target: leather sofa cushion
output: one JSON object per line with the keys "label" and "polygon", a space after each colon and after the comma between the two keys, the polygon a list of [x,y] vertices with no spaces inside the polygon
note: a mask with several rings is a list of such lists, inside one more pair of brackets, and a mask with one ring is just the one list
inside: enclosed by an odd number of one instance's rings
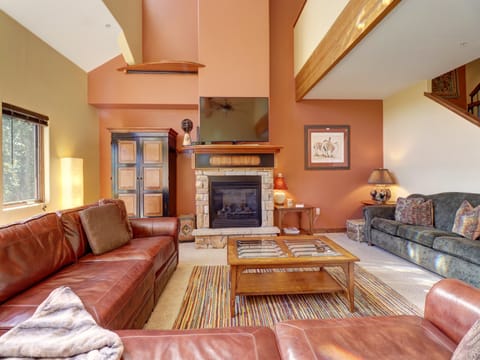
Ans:
{"label": "leather sofa cushion", "polygon": [[17,223],[6,226],[0,228],[0,304],[14,295],[28,288],[32,285],[52,274],[61,268],[75,261],[75,256],[71,246],[65,238],[62,226],[56,214],[49,213]]}
{"label": "leather sofa cushion", "polygon": [[397,233],[398,226],[403,224],[397,221],[378,217],[374,217],[371,223],[372,227],[379,230],[392,235],[396,235]]}
{"label": "leather sofa cushion", "polygon": [[59,216],[64,229],[66,239],[69,241],[75,253],[77,259],[87,253],[91,251],[85,232],[81,223],[79,212],[88,208],[99,206],[96,204],[87,205],[75,208],[57,211],[57,215]]}
{"label": "leather sofa cushion", "polygon": [[112,329],[118,329],[128,327],[133,323],[138,311],[142,311],[143,303],[150,299],[151,308],[147,309],[148,314],[153,310],[153,302],[154,276],[151,261],[131,260],[129,261],[90,262],[77,263],[67,267],[50,277],[28,289],[0,306],[0,328],[7,329],[30,317],[41,302],[45,300],[52,290],[61,286],[69,286],[80,298],[87,309],[100,326]]}
{"label": "leather sofa cushion", "polygon": [[85,209],[80,212],[80,218],[93,254],[98,255],[113,250],[127,243],[131,238],[131,234],[128,230],[126,218],[122,214],[120,208],[115,204],[107,204],[102,206]]}
{"label": "leather sofa cushion", "polygon": [[438,237],[434,240],[433,247],[434,249],[463,259],[475,264],[480,265],[480,240],[472,240],[457,236],[442,236]]}
{"label": "leather sofa cushion", "polygon": [[429,359],[449,359],[456,347],[455,343],[431,323],[416,316],[386,316],[342,319],[286,321],[275,325],[275,331],[282,359],[343,359],[347,357],[353,359],[384,359],[388,358],[405,359],[424,359],[427,353]]}
{"label": "leather sofa cushion", "polygon": [[431,248],[433,244],[434,239],[439,236],[446,236],[453,235],[453,233],[435,229],[435,228],[425,226],[405,225],[399,225],[396,235],[406,239]]}
{"label": "leather sofa cushion", "polygon": [[264,327],[236,327],[234,328],[200,329],[192,330],[144,330],[140,331],[130,330],[122,330],[116,331],[120,336],[124,346],[123,360],[141,359],[164,359],[168,360],[185,359],[203,359],[256,360],[275,360],[280,358],[274,334],[271,329]]}
{"label": "leather sofa cushion", "polygon": [[99,255],[89,254],[81,258],[79,262],[106,261],[131,260],[145,260],[152,261],[155,274],[160,268],[162,268],[175,252],[175,246],[173,238],[168,236],[158,236],[154,237],[149,237],[132,239],[130,242],[112,251]]}

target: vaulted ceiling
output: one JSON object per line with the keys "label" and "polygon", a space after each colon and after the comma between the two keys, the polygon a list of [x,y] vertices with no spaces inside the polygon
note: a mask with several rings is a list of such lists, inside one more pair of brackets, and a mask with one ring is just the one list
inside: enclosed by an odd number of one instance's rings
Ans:
{"label": "vaulted ceiling", "polygon": [[[394,10],[322,79],[306,94],[305,99],[382,99],[416,82],[435,77],[443,73],[480,57],[480,44],[478,18],[480,11],[480,0],[403,0]],[[122,29],[102,0],[0,0],[0,9],[2,10],[85,71],[91,70],[120,54],[117,38]]]}

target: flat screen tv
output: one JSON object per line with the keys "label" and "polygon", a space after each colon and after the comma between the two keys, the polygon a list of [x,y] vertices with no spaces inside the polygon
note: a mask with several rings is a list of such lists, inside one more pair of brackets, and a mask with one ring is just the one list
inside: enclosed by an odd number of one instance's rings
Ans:
{"label": "flat screen tv", "polygon": [[265,142],[269,142],[269,105],[267,97],[200,97],[200,124],[199,139],[201,143],[234,143]]}

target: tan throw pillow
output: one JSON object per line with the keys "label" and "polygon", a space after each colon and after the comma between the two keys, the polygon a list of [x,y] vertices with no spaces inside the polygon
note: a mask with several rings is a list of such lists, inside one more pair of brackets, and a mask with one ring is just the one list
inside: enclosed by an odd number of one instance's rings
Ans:
{"label": "tan throw pillow", "polygon": [[127,243],[131,238],[125,222],[117,205],[113,204],[108,204],[102,206],[89,208],[80,212],[80,217],[89,243],[93,253],[97,255],[110,251]]}
{"label": "tan throw pillow", "polygon": [[395,220],[406,224],[426,226],[433,226],[433,204],[432,200],[426,200],[426,201],[422,198],[398,198],[395,211]]}
{"label": "tan throw pillow", "polygon": [[458,345],[452,356],[451,360],[476,360],[480,359],[480,320],[477,320],[470,329],[464,336]]}
{"label": "tan throw pillow", "polygon": [[102,199],[97,203],[100,205],[110,204],[114,204],[118,206],[121,212],[122,217],[127,225],[127,229],[130,234],[131,239],[133,236],[133,230],[131,225],[128,219],[128,215],[126,207],[124,201],[120,199]]}
{"label": "tan throw pillow", "polygon": [[473,208],[471,204],[466,200],[464,200],[457,211],[456,214],[453,226],[452,231],[463,236],[468,239],[475,240],[480,237],[480,206]]}

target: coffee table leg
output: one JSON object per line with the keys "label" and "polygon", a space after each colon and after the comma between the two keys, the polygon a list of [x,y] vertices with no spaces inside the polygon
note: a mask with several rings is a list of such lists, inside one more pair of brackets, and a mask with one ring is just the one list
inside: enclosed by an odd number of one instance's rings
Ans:
{"label": "coffee table leg", "polygon": [[350,312],[354,312],[355,310],[354,299],[354,263],[350,263],[346,264],[343,264],[342,267],[345,274],[346,282],[346,293],[349,304]]}
{"label": "coffee table leg", "polygon": [[235,317],[235,304],[236,292],[237,272],[237,267],[232,265],[230,267],[230,309],[231,317]]}

